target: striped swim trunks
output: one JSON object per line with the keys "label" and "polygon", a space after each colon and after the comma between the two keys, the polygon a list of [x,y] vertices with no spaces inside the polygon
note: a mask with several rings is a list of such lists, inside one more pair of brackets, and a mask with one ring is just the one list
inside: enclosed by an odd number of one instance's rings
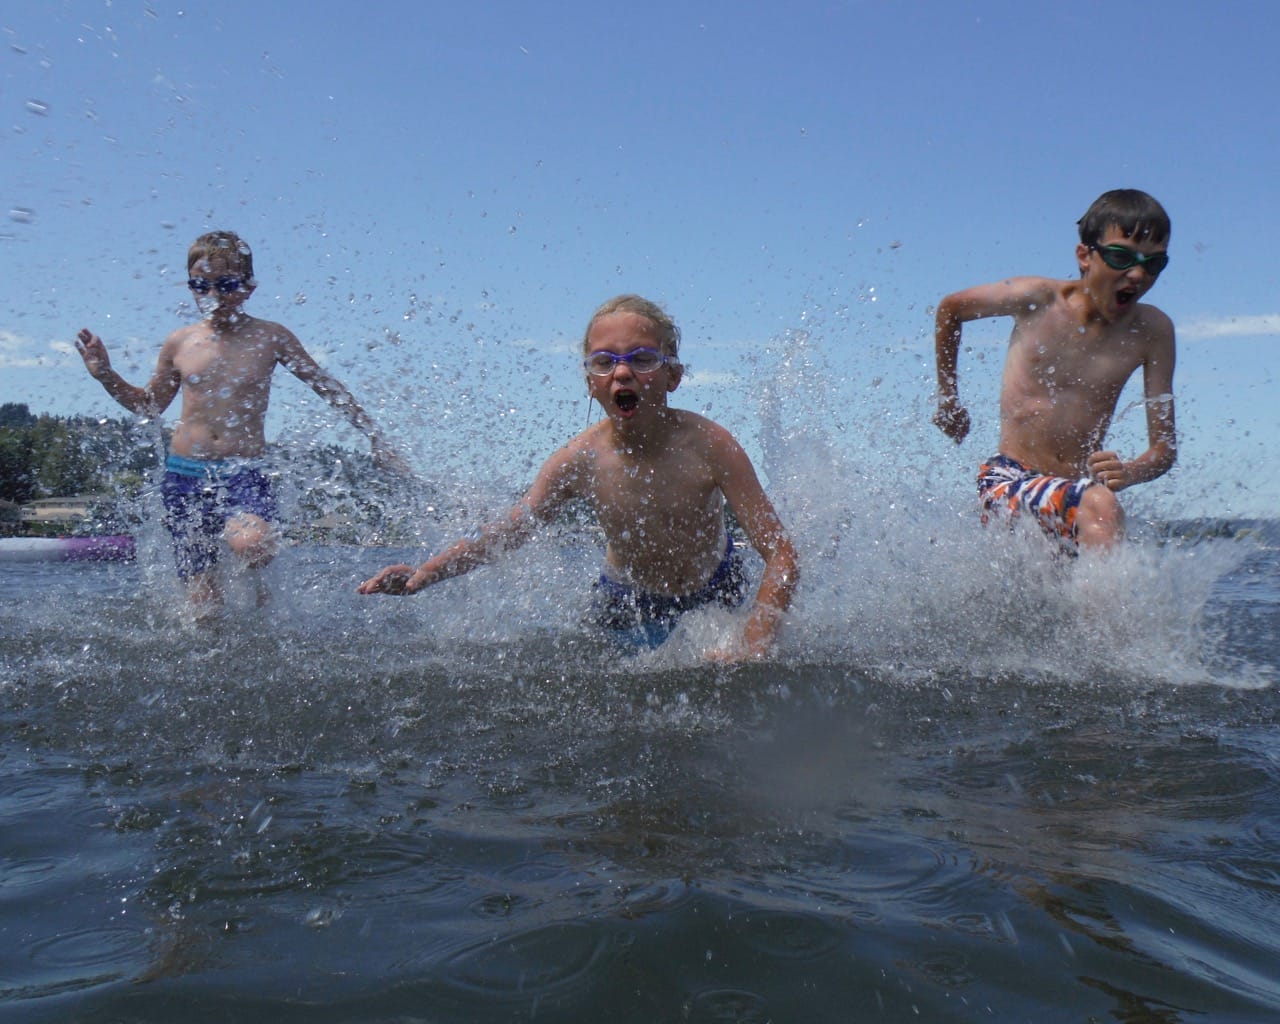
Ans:
{"label": "striped swim trunks", "polygon": [[1088,477],[1076,479],[1047,475],[1027,468],[1008,456],[997,454],[981,465],[977,479],[978,491],[982,504],[982,523],[987,523],[992,514],[1007,512],[1012,520],[1024,512],[1032,514],[1047,533],[1075,543],[1077,539],[1076,517],[1083,492],[1098,482]]}

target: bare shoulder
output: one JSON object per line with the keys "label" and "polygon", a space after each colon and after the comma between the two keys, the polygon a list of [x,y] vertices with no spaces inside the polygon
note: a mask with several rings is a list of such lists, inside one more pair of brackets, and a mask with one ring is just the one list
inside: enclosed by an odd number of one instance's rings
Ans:
{"label": "bare shoulder", "polygon": [[556,451],[552,457],[567,461],[590,457],[596,454],[608,440],[609,423],[605,418],[592,424],[569,440],[564,446]]}
{"label": "bare shoulder", "polygon": [[939,305],[939,313],[954,315],[966,320],[1002,316],[1019,316],[1035,312],[1061,300],[1066,296],[1070,282],[1051,278],[1031,276],[1014,276],[997,281],[970,287],[946,296]]}
{"label": "bare shoulder", "polygon": [[679,444],[691,459],[700,459],[713,479],[722,484],[729,478],[754,473],[754,467],[744,448],[728,429],[712,420],[698,414],[678,409],[677,416]]}
{"label": "bare shoulder", "polygon": [[279,345],[302,347],[298,338],[289,328],[277,322],[258,318],[248,317],[246,323],[241,329],[243,333],[258,338],[264,338]]}
{"label": "bare shoulder", "polygon": [[1175,335],[1174,324],[1170,317],[1157,307],[1149,304],[1139,304],[1133,326],[1149,341],[1154,344],[1173,344]]}
{"label": "bare shoulder", "polygon": [[729,447],[734,448],[740,447],[730,431],[716,422],[702,415],[684,409],[672,409],[671,413],[680,437],[692,443],[708,446],[713,449]]}
{"label": "bare shoulder", "polygon": [[193,324],[188,324],[178,327],[167,336],[161,346],[161,358],[173,358],[189,345],[203,337],[207,334],[207,327],[201,322]]}
{"label": "bare shoulder", "polygon": [[584,469],[596,460],[603,441],[603,428],[608,424],[601,422],[589,427],[552,453],[544,462],[539,472],[539,477],[556,478],[562,481],[575,480]]}
{"label": "bare shoulder", "polygon": [[594,427],[588,429],[551,454],[541,465],[524,500],[526,505],[544,519],[565,501],[584,494],[589,476],[588,467],[593,463],[596,447],[592,437]]}
{"label": "bare shoulder", "polygon": [[182,325],[170,332],[163,343],[167,346],[179,346],[207,332],[207,328],[203,322]]}

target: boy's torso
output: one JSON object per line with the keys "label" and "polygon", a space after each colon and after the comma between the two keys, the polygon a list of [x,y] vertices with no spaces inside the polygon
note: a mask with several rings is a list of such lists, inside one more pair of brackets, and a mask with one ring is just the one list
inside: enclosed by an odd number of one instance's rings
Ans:
{"label": "boy's torso", "polygon": [[232,329],[218,330],[206,320],[183,329],[174,336],[172,362],[181,384],[182,412],[171,443],[175,454],[202,459],[217,459],[260,456],[265,450],[265,422],[272,374],[279,359],[281,329],[278,324],[247,317]]}
{"label": "boy's torso", "polygon": [[1150,329],[1143,304],[1121,322],[1109,323],[1085,315],[1087,300],[1078,282],[1061,282],[1054,300],[1015,318],[1001,386],[1001,452],[1042,472],[1069,477],[1084,473],[1087,456],[1101,448],[1119,397],[1128,379],[1147,359],[1150,346]]}
{"label": "boy's torso", "polygon": [[592,432],[585,449],[587,456],[585,488],[608,540],[608,567],[632,585],[654,593],[679,595],[696,591],[705,585],[723,560],[725,538],[724,503],[712,463],[712,449],[705,430],[697,429],[702,417],[673,409],[672,428],[647,451],[617,447],[607,429]]}

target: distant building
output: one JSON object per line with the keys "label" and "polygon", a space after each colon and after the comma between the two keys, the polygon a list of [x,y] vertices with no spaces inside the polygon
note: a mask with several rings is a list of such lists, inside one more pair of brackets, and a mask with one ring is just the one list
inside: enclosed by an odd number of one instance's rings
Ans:
{"label": "distant building", "polygon": [[73,526],[92,517],[97,508],[112,499],[97,495],[58,497],[35,500],[22,505],[19,512],[19,518],[22,525],[29,528],[45,526]]}

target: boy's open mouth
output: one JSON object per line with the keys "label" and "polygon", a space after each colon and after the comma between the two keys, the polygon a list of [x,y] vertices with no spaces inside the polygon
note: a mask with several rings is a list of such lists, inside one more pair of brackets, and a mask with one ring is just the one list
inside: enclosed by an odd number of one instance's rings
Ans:
{"label": "boy's open mouth", "polygon": [[1126,307],[1133,302],[1136,297],[1136,291],[1132,289],[1122,289],[1116,294],[1117,304],[1122,307]]}
{"label": "boy's open mouth", "polygon": [[630,390],[619,390],[614,396],[614,402],[617,408],[623,412],[630,412],[635,410],[638,405],[638,395]]}

